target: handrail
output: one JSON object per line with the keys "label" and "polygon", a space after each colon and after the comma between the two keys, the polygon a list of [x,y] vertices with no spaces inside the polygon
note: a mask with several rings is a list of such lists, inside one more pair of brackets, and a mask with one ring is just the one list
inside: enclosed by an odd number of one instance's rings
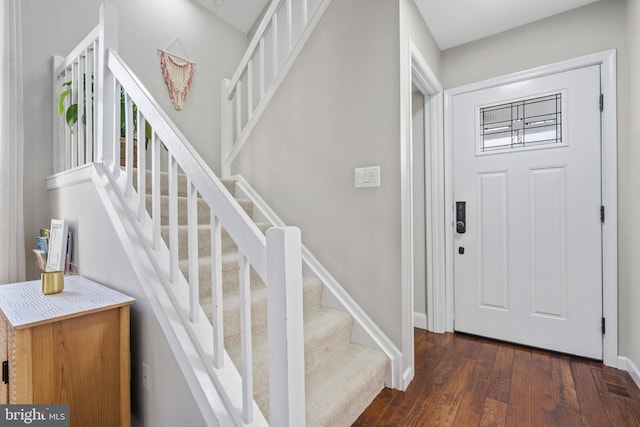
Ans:
{"label": "handrail", "polygon": [[260,41],[264,38],[264,34],[271,24],[272,17],[280,7],[280,6],[284,0],[273,0],[271,4],[265,13],[261,22],[254,34],[254,36],[231,79],[230,78],[232,90],[228,94],[223,94],[227,99],[231,99],[235,90],[235,86],[245,72],[247,65],[252,57],[254,56],[256,49],[260,46]]}
{"label": "handrail", "polygon": [[[160,278],[183,324],[223,399],[236,424],[247,426],[267,425],[253,397],[251,274],[251,267],[267,285],[269,297],[267,301],[268,326],[270,358],[274,363],[270,370],[271,418],[282,425],[304,426],[304,343],[302,327],[302,277],[296,269],[301,260],[299,231],[294,226],[270,229],[266,237],[228,191],[202,158],[117,53],[117,10],[104,2],[100,10],[100,22],[66,58],[55,57],[53,66],[54,106],[65,89],[71,88],[71,97],[65,96],[65,109],[75,103],[78,113],[75,125],[67,126],[64,119],[54,119],[54,154],[63,153],[64,157],[54,159],[56,173],[94,162],[102,163],[117,196],[127,208],[121,213],[134,221],[140,244]],[[221,246],[221,230],[223,226],[238,248],[241,329],[239,333],[243,359],[240,373],[234,368],[224,347]],[[178,170],[187,177],[188,280],[182,273],[178,264]],[[211,283],[207,286],[199,281],[198,220],[201,206],[207,207],[211,222]],[[213,300],[213,322],[207,319],[199,302],[201,285],[210,287]],[[161,157],[166,157],[169,195],[161,196]],[[142,147],[146,145],[148,124],[151,129],[151,162],[147,166]],[[151,211],[147,212],[146,172],[151,172]],[[161,235],[161,222],[168,216],[169,240],[165,245]],[[138,176],[136,189],[133,181],[135,172]],[[165,196],[169,207],[162,207]],[[135,149],[139,155],[134,163]]]}
{"label": "handrail", "polygon": [[81,55],[88,47],[92,46],[93,42],[97,41],[99,34],[100,26],[98,25],[92,29],[78,45],[72,50],[58,67],[54,71],[55,75],[59,75]]}
{"label": "handrail", "polygon": [[[93,161],[97,146],[97,133],[94,127],[97,113],[93,94],[94,80],[99,74],[99,68],[96,60],[99,46],[100,24],[91,30],[80,43],[65,57],[54,57],[53,68],[53,76],[54,98],[53,109],[57,117],[58,103],[62,102],[65,109],[63,118],[66,118],[66,110],[75,103],[77,121],[73,127],[64,125],[65,120],[61,121],[54,116],[54,173],[70,167],[80,166]],[[62,101],[60,97],[65,90],[70,92]]]}
{"label": "handrail", "polygon": [[[242,351],[241,380],[241,397],[228,395],[226,390],[221,390],[227,399],[229,408],[240,407],[240,411],[230,409],[237,423],[252,424],[257,417],[262,418],[253,398],[253,379],[251,321],[251,293],[249,269],[251,265],[267,285],[277,287],[277,283],[269,283],[267,258],[269,242],[248,215],[237,203],[211,170],[119,56],[114,51],[107,51],[107,67],[113,75],[116,86],[122,88],[127,105],[136,105],[139,121],[149,122],[152,130],[151,196],[152,200],[151,221],[151,246],[156,250],[161,247],[160,224],[161,213],[160,202],[160,147],[164,146],[169,166],[169,234],[174,236],[177,231],[177,172],[180,167],[187,180],[188,280],[188,297],[174,296],[174,303],[179,305],[186,301],[186,308],[189,314],[184,320],[185,324],[201,325],[200,289],[197,234],[199,200],[203,200],[209,208],[212,227],[212,255],[217,261],[212,266],[211,295],[216,297],[213,318],[218,320],[210,325],[209,337],[214,336],[212,370],[223,368],[224,341],[221,291],[223,284],[220,279],[222,270],[219,225],[223,225],[238,247],[240,303],[240,339]],[[170,263],[168,271],[163,272],[172,279],[178,278],[178,285],[184,278],[179,272],[177,252],[179,248],[175,239],[170,237],[168,246]],[[132,188],[132,175],[133,163],[128,159],[125,163],[126,188]],[[127,147],[133,144],[132,132],[127,130]],[[207,350],[197,345],[203,357],[208,357]],[[194,341],[200,342],[197,332],[192,330]],[[274,309],[269,301],[266,310]],[[139,155],[138,166],[144,163]],[[167,289],[174,295],[175,289]],[[139,191],[138,197],[145,196]],[[128,147],[127,156],[132,151]],[[173,280],[171,288],[177,284]],[[116,145],[115,154],[120,148]]]}
{"label": "handrail", "polygon": [[166,148],[181,166],[184,171],[189,171],[189,178],[193,183],[204,200],[211,206],[216,206],[218,210],[216,214],[240,249],[245,254],[260,277],[266,281],[266,258],[264,253],[266,246],[266,238],[248,215],[241,209],[219,179],[206,164],[181,131],[175,125],[116,52],[109,51],[107,63],[109,68],[149,123]]}

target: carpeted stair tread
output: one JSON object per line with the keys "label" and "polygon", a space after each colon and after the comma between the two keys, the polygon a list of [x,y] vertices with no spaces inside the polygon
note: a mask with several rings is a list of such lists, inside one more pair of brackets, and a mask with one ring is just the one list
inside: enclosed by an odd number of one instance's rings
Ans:
{"label": "carpeted stair tread", "polygon": [[[311,427],[333,427],[350,426],[383,388],[389,360],[383,352],[351,343],[352,319],[347,312],[321,307],[323,284],[318,278],[305,276],[303,280],[303,292],[306,399],[306,426]],[[251,295],[251,319],[253,350],[254,382],[254,398],[268,420],[269,414],[267,320],[267,288],[252,267],[250,273]],[[237,246],[224,227],[222,233],[222,271],[224,337],[225,347],[236,366],[240,366],[240,311],[239,274]],[[212,319],[211,276],[211,246],[210,209],[204,200],[198,196],[197,205],[198,254],[200,303],[208,318]],[[178,173],[178,253],[180,268],[188,281],[187,178]],[[169,240],[168,221],[168,174],[163,171],[160,175],[161,195],[161,234],[167,245]],[[146,208],[151,212],[151,197],[152,183],[151,173],[146,173]],[[235,199],[248,216],[253,218],[253,204],[250,200]],[[227,191],[234,197],[236,182],[228,179],[221,181]],[[264,233],[271,225],[267,223],[257,223],[258,228]]]}
{"label": "carpeted stair tread", "polygon": [[351,425],[384,387],[384,380],[388,365],[388,358],[380,351],[359,345],[351,343],[338,350],[321,364],[306,374],[306,427],[346,427]]}
{"label": "carpeted stair tread", "polygon": [[305,369],[308,371],[322,363],[334,350],[342,345],[349,343],[351,336],[353,318],[348,313],[338,310],[321,307],[304,315],[305,351]]}
{"label": "carpeted stair tread", "polygon": [[235,187],[236,181],[232,179],[221,179],[221,181],[225,187],[230,193],[232,196],[235,195]]}
{"label": "carpeted stair tread", "polygon": [[[223,293],[223,300],[225,345],[228,347],[238,343],[240,339],[240,296],[239,289],[237,288]],[[252,318],[252,332],[254,336],[266,331],[267,301],[267,289],[263,284],[251,284]],[[320,308],[322,289],[322,284],[317,278],[311,277],[303,277],[303,310],[307,313],[311,313]],[[212,299],[210,294],[200,296],[200,304],[210,320],[213,312],[212,303]]]}
{"label": "carpeted stair tread", "polygon": [[[205,200],[201,198],[197,198],[198,224],[206,224],[210,223],[210,209]],[[187,197],[177,197],[178,205],[178,224],[182,225],[187,224]],[[161,220],[161,224],[168,225],[169,221],[169,196],[161,195],[160,198]],[[242,199],[236,199],[236,200],[243,210],[252,218],[253,213],[253,204],[250,200]],[[152,196],[148,194],[145,196],[146,200],[146,208],[148,212],[152,213]]]}
{"label": "carpeted stair tread", "polygon": [[[211,227],[207,224],[201,224],[197,226],[198,230],[198,256],[210,256],[211,252]],[[178,225],[178,257],[181,259],[188,257],[188,225]],[[237,252],[237,246],[226,230],[222,227],[221,238],[221,248],[223,253]],[[161,234],[164,241],[169,245],[169,226],[161,226]],[[262,233],[266,233],[266,230],[271,227],[271,223],[259,222],[256,224]]]}
{"label": "carpeted stair tread", "polygon": [[[223,311],[224,333],[225,348],[240,344],[240,292],[237,290],[223,293]],[[265,286],[261,285],[251,285],[251,314],[252,334],[259,334],[267,331],[267,290]],[[213,312],[211,296],[204,296],[200,298],[200,304],[210,320]]]}
{"label": "carpeted stair tread", "polygon": [[[238,252],[234,253],[227,253],[222,255],[222,280],[223,292],[238,288],[239,284],[239,275]],[[199,273],[200,292],[201,296],[209,295],[212,279],[212,268],[211,270],[212,258],[209,256],[199,257]],[[264,286],[264,283],[253,267],[250,267],[250,280],[252,284],[260,284]],[[189,279],[188,259],[183,259],[179,261],[179,267],[188,282]]]}
{"label": "carpeted stair tread", "polygon": [[[309,370],[321,364],[333,350],[347,344],[350,340],[352,321],[351,315],[342,311],[321,307],[304,316],[305,369]],[[267,334],[253,335],[253,342],[254,364],[262,360],[269,360],[266,353],[267,343]],[[240,364],[241,351],[240,346],[236,345],[227,349],[229,355],[236,365]]]}
{"label": "carpeted stair tread", "polygon": [[[319,308],[304,316],[304,331],[305,371],[309,371],[328,358],[336,348],[341,348],[349,343],[350,337],[352,320],[350,315],[342,311],[325,308]],[[268,370],[269,358],[267,349],[268,345],[267,338],[269,333],[265,332],[253,336],[253,361],[254,395],[259,406],[266,417],[269,412],[269,375]],[[229,355],[239,370],[241,365],[241,346],[237,344],[226,349]]]}

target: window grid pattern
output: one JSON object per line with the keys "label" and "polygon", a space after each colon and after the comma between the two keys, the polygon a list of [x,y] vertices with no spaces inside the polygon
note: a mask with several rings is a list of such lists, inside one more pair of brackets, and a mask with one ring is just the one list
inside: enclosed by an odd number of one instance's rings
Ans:
{"label": "window grid pattern", "polygon": [[486,107],[480,109],[480,152],[485,152],[514,149],[544,145],[562,143],[562,93],[554,94]]}

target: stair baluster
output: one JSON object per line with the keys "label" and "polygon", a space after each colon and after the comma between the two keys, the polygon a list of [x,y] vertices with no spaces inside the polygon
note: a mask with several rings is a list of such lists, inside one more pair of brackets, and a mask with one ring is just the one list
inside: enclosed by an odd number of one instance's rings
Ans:
{"label": "stair baluster", "polygon": [[[192,348],[190,361],[204,367],[194,377],[206,370],[213,385],[237,425],[266,426],[265,411],[274,426],[304,426],[310,416],[312,425],[339,420],[343,410],[348,420],[381,386],[388,359],[381,353],[350,342],[351,315],[320,306],[322,284],[318,278],[302,277],[300,230],[293,227],[272,227],[264,236],[265,225],[256,225],[116,53],[117,41],[117,18],[114,6],[102,4],[100,23],[68,58],[54,60],[56,86],[70,76],[79,108],[97,114],[84,125],[82,136],[73,136],[66,126],[57,128],[56,149],[65,156],[56,160],[56,172],[96,161],[95,171],[121,209],[111,209],[112,218],[126,217],[135,237],[133,253],[158,275],[158,282],[187,336],[181,343]],[[331,0],[274,0],[232,81],[223,82],[224,147],[236,152],[292,63],[292,51],[299,50]],[[316,390],[324,377],[354,360],[357,367],[370,362],[372,371],[350,370],[348,382],[360,384],[367,392],[354,388],[360,398],[333,413],[326,400],[333,392],[324,390],[308,407],[305,402],[305,376]],[[237,250],[238,281],[232,285],[227,283],[228,253],[223,254],[223,235],[226,247]],[[120,164],[120,95],[124,96],[125,135],[124,164]],[[307,355],[303,328],[309,328],[321,352]],[[224,328],[225,315],[238,308],[239,333],[234,336],[234,325]],[[233,285],[240,297],[226,307],[222,295]],[[151,163],[146,163],[146,124],[151,125]],[[94,73],[97,82],[93,96],[89,96],[86,74]],[[205,227],[209,227],[210,249],[203,243]],[[194,380],[203,387],[192,391],[209,396],[201,379]],[[239,371],[230,362],[235,354],[241,357]],[[212,310],[206,314],[203,306],[210,293]],[[210,265],[203,261],[200,252],[210,251]],[[134,136],[137,136],[137,162],[134,166]],[[228,169],[232,157],[223,157],[223,169]],[[310,308],[308,323],[302,314],[304,305]],[[318,325],[326,322],[335,327],[319,331]],[[273,75],[267,78],[268,65],[273,65]],[[203,278],[211,274],[210,286]],[[254,373],[254,363],[263,364]],[[179,260],[187,252],[186,264]],[[175,352],[185,359],[186,352]]]}
{"label": "stair baluster", "polygon": [[[229,177],[231,173],[231,165],[260,117],[309,37],[331,0],[274,0],[267,10],[245,54],[232,78],[223,80],[221,84],[222,92],[222,120],[221,125],[222,177]],[[270,68],[272,75],[267,78],[266,70]],[[266,52],[268,42],[271,52]]]}

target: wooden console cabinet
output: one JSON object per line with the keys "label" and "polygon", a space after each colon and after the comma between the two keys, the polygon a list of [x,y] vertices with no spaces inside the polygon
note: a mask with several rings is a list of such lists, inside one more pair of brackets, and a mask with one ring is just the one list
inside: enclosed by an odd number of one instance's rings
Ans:
{"label": "wooden console cabinet", "polygon": [[40,280],[0,286],[0,359],[3,363],[3,380],[0,384],[0,404],[69,404],[70,426],[130,426],[130,342],[129,309],[134,299],[79,276],[66,276],[64,292],[53,295],[42,295]]}

